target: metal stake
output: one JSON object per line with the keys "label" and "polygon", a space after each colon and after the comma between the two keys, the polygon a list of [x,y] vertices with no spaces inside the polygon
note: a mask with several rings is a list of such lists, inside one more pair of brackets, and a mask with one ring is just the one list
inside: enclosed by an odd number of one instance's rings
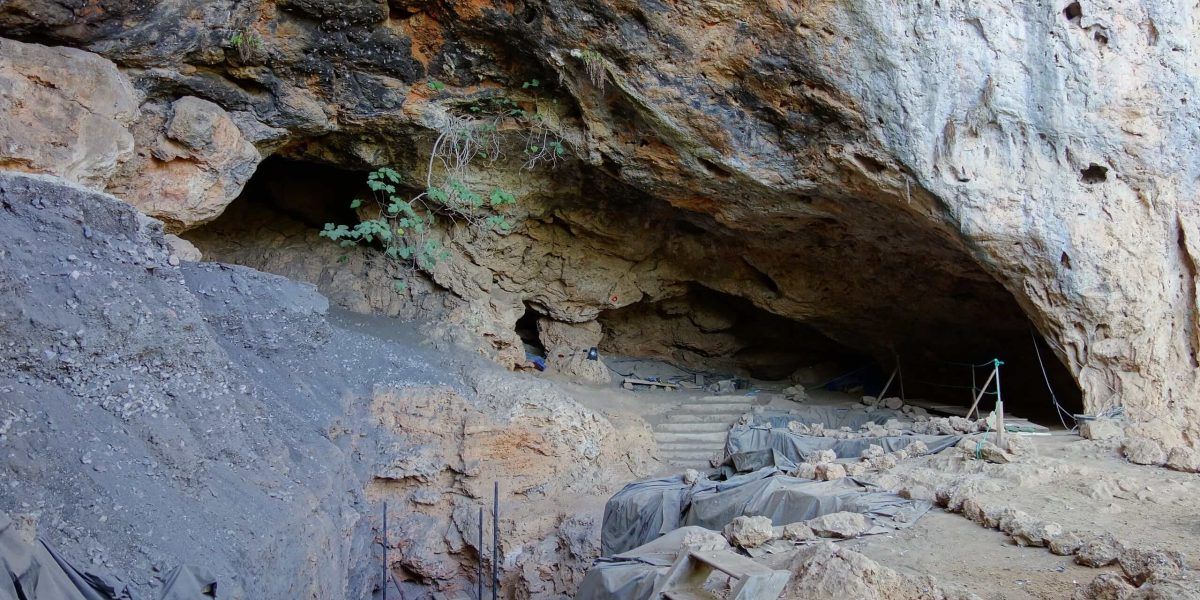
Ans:
{"label": "metal stake", "polygon": [[498,600],[499,577],[498,562],[498,549],[499,545],[498,540],[499,533],[498,529],[499,515],[498,509],[499,505],[498,500],[498,481],[494,481],[493,521],[492,571],[492,600]]}
{"label": "metal stake", "polygon": [[477,549],[478,555],[477,578],[477,595],[476,600],[483,600],[483,571],[484,549],[483,543],[484,521],[484,510],[482,504],[478,510],[478,542]]}
{"label": "metal stake", "polygon": [[387,600],[388,594],[387,588],[388,578],[388,552],[387,511],[387,502],[383,502],[383,570],[382,575],[383,577],[381,586],[383,591],[382,595],[383,600]]}

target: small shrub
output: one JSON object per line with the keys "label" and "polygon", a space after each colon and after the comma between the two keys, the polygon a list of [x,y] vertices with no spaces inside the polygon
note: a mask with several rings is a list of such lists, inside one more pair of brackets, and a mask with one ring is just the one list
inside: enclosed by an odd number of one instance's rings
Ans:
{"label": "small shrub", "polygon": [[228,45],[237,51],[239,59],[244,63],[249,62],[253,57],[255,53],[263,47],[263,40],[256,31],[250,28],[247,28],[233,33],[228,40]]}
{"label": "small shrub", "polygon": [[[503,234],[511,230],[513,224],[500,211],[518,201],[511,191],[496,187],[482,193],[468,186],[470,172],[480,160],[490,164],[503,158],[505,146],[502,130],[518,129],[523,136],[523,169],[530,169],[541,164],[555,165],[566,156],[567,150],[563,141],[540,114],[527,112],[508,96],[489,96],[460,106],[461,114],[449,114],[432,146],[423,184],[407,181],[394,168],[381,168],[368,175],[367,184],[373,194],[368,200],[356,199],[349,205],[364,218],[354,225],[327,223],[319,234],[345,247],[367,245],[381,248],[384,257],[408,273],[417,268],[428,270],[450,254],[427,234],[438,218],[478,230]],[[427,84],[431,90],[439,91],[445,88],[444,84],[431,79]],[[541,83],[536,79],[525,82],[523,89],[537,89]],[[398,292],[407,289],[401,278],[394,283]]]}

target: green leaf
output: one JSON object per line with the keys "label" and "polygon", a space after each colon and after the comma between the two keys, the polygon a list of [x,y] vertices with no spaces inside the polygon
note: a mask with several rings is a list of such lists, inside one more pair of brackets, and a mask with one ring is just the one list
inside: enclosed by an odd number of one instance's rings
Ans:
{"label": "green leaf", "polygon": [[350,208],[353,209],[357,209],[361,207],[363,203],[364,202],[360,199],[354,199],[350,204]]}
{"label": "green leaf", "polygon": [[445,89],[446,85],[441,82],[436,80],[429,80],[427,84],[430,89],[436,92]]}

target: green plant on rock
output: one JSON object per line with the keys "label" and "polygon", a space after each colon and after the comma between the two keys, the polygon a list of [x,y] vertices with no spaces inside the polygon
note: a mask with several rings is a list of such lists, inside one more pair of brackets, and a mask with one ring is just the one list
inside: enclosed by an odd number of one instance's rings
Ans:
{"label": "green plant on rock", "polygon": [[[350,205],[362,219],[355,225],[327,223],[320,235],[345,246],[366,245],[382,248],[383,256],[409,274],[416,268],[428,270],[449,254],[430,236],[430,229],[440,218],[455,227],[466,226],[476,231],[503,234],[511,230],[512,224],[502,211],[518,200],[513,193],[498,186],[485,191],[474,189],[470,183],[480,162],[488,167],[505,157],[505,149],[513,146],[510,134],[519,134],[523,170],[543,164],[553,166],[565,158],[567,151],[563,140],[540,114],[527,112],[514,99],[501,95],[476,99],[447,114],[432,145],[423,183],[406,181],[398,171],[384,167],[369,174],[367,184],[372,193],[371,201],[355,200]],[[540,81],[532,80],[521,86],[526,90],[538,88]],[[395,281],[397,292],[406,289],[402,278]]]}
{"label": "green plant on rock", "polygon": [[233,33],[228,40],[228,45],[236,50],[240,60],[244,63],[249,61],[254,55],[259,50],[263,47],[263,40],[256,31],[251,28],[246,28]]}
{"label": "green plant on rock", "polygon": [[607,70],[605,58],[597,51],[587,48],[575,49],[570,52],[571,55],[579,59],[584,65],[585,71],[593,85],[598,88],[603,88],[607,80]]}

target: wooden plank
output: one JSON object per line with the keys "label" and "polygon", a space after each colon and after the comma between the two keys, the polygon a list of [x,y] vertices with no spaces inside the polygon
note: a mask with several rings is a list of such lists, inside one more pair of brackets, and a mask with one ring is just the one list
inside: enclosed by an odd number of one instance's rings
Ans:
{"label": "wooden plank", "polygon": [[679,385],[663,382],[659,382],[629,377],[625,377],[622,384],[625,389],[631,389],[631,386],[640,385],[655,388],[672,389],[670,390],[678,389]]}

